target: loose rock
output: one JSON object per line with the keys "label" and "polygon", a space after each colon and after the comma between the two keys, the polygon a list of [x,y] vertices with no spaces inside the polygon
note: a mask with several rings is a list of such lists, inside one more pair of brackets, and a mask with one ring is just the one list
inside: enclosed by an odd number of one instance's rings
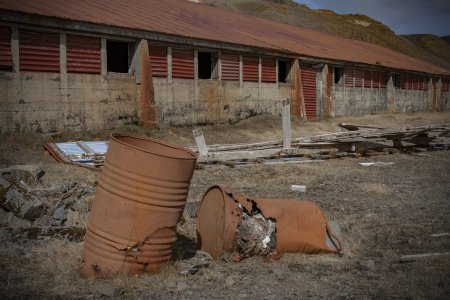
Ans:
{"label": "loose rock", "polygon": [[194,218],[197,216],[197,212],[199,204],[199,202],[187,202],[184,210],[184,214],[185,216],[190,218]]}
{"label": "loose rock", "polygon": [[177,285],[177,291],[181,292],[182,291],[189,289],[189,285],[184,282],[179,282]]}
{"label": "loose rock", "polygon": [[12,212],[15,216],[26,220],[33,221],[38,218],[46,214],[47,210],[47,206],[36,193],[29,192],[24,188],[14,183],[0,193],[0,205],[4,210]]}
{"label": "loose rock", "polygon": [[116,297],[120,295],[122,293],[121,292],[120,288],[115,287],[110,284],[106,283],[96,283],[90,287],[90,291],[95,294],[99,294],[110,297]]}
{"label": "loose rock", "polygon": [[22,181],[29,185],[32,185],[36,183],[44,176],[45,172],[41,167],[33,165],[18,165],[5,168],[0,170],[1,176],[11,182],[18,181],[16,182]]}
{"label": "loose rock", "polygon": [[233,286],[236,282],[235,277],[232,275],[228,276],[225,280],[226,287],[227,286]]}
{"label": "loose rock", "polygon": [[64,206],[59,206],[61,207],[56,208],[52,216],[52,219],[51,224],[55,226],[61,226],[67,218],[67,212]]}

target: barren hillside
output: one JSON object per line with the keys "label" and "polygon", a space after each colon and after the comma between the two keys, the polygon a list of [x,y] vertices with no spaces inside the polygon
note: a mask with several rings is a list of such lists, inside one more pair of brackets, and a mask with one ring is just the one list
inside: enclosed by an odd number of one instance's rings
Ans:
{"label": "barren hillside", "polygon": [[446,44],[444,40],[436,36],[430,35],[397,36],[389,27],[378,21],[364,15],[354,14],[338,14],[333,11],[327,10],[313,10],[304,5],[296,3],[290,0],[202,0],[201,2],[205,4],[229,10],[272,20],[275,21],[345,37],[377,44],[406,54],[431,63],[445,67],[450,69],[450,45]]}

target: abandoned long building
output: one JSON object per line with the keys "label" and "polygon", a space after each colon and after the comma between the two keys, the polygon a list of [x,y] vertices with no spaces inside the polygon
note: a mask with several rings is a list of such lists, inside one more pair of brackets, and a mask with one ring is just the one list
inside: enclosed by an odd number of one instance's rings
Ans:
{"label": "abandoned long building", "polygon": [[64,130],[110,129],[125,124],[142,124],[149,127],[159,124],[182,125],[202,124],[228,121],[233,122],[258,114],[280,114],[280,99],[290,96],[293,115],[312,120],[325,117],[390,112],[440,111],[450,109],[449,77],[450,71],[373,44],[351,40],[222,10],[184,0],[110,0],[106,2],[99,0],[69,2],[62,0],[0,0],[0,132],[50,132]]}

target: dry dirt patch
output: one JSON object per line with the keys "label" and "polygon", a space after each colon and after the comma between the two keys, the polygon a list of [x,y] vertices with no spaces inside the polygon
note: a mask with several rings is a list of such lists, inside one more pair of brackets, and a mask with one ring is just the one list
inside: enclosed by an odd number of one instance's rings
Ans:
{"label": "dry dirt patch", "polygon": [[[399,263],[399,255],[450,251],[450,236],[433,237],[432,234],[450,232],[450,156],[448,151],[438,151],[419,156],[403,154],[386,155],[374,158],[348,158],[329,160],[321,163],[293,165],[259,165],[233,168],[225,167],[195,170],[187,201],[199,201],[204,192],[212,185],[221,184],[240,193],[257,197],[307,199],[319,205],[330,220],[337,222],[341,227],[344,250],[343,256],[290,254],[284,256],[278,261],[269,262],[260,257],[253,257],[236,264],[228,256],[211,262],[209,267],[200,269],[196,275],[183,276],[179,274],[191,259],[189,251],[195,248],[195,220],[185,215],[178,226],[180,238],[175,250],[173,260],[166,265],[160,274],[106,279],[83,279],[77,271],[82,246],[80,242],[48,237],[37,240],[0,236],[0,293],[2,297],[45,298],[59,297],[85,299],[102,297],[90,289],[98,281],[120,288],[122,293],[117,297],[125,299],[146,298],[186,298],[195,299],[250,298],[278,299],[306,298],[384,298],[447,299],[450,294],[450,259],[446,257],[411,263]],[[26,164],[32,163],[39,164],[47,173],[41,180],[46,184],[61,184],[77,181],[93,186],[98,174],[80,168],[58,164],[42,153],[42,141],[52,137],[24,138],[23,143],[18,137],[6,136],[0,146],[1,159],[0,165]],[[259,141],[278,135],[278,119],[254,121],[233,125],[220,125],[203,128],[206,138],[218,143],[225,132],[230,141],[242,142],[242,136]],[[352,123],[391,124],[395,126],[442,123],[448,119],[448,114],[424,115],[404,115],[370,116],[366,119],[353,118]],[[192,141],[190,128],[169,128],[173,134],[167,134],[167,127],[156,131],[141,132],[174,141]],[[312,132],[335,131],[333,121],[302,124],[297,131],[307,136],[306,127]],[[358,163],[371,161],[395,162],[394,165],[382,167],[362,167]],[[291,184],[307,185],[306,193],[291,192]],[[273,122],[273,129],[267,129],[267,122]]]}

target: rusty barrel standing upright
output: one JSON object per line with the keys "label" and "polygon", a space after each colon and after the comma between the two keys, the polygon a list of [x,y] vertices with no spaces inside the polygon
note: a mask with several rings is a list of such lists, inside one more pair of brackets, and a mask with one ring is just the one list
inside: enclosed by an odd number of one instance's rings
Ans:
{"label": "rusty barrel standing upright", "polygon": [[109,276],[117,274],[133,275],[146,272],[151,273],[158,272],[162,265],[169,259],[172,249],[172,245],[176,240],[176,227],[185,205],[190,183],[196,162],[196,155],[188,150],[154,139],[132,135],[114,134],[111,138],[88,222],[80,272],[86,276]]}

